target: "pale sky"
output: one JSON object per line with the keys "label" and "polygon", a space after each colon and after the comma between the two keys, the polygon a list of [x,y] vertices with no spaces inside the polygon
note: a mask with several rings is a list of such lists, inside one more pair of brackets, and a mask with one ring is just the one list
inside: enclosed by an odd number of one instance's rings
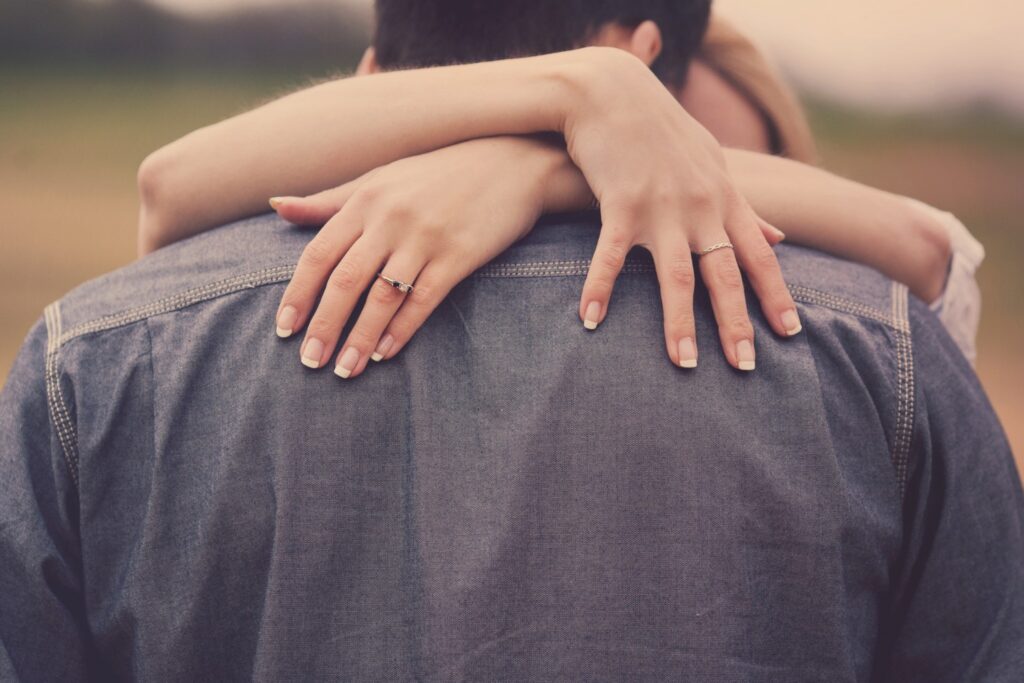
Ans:
{"label": "pale sky", "polygon": [[[797,82],[815,91],[850,102],[895,107],[925,107],[983,99],[995,100],[1024,114],[1024,3],[1020,0],[715,0],[717,9],[744,27]],[[305,0],[153,0],[165,6],[192,12],[208,12],[250,4],[302,4]],[[370,0],[337,0],[367,9]]]}

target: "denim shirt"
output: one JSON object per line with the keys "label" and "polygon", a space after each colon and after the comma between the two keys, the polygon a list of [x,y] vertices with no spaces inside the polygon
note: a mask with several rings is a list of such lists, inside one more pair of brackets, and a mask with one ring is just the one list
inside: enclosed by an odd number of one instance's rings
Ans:
{"label": "denim shirt", "polygon": [[309,234],[264,216],[177,244],[76,290],[49,308],[27,339],[0,399],[0,679],[31,681],[591,680],[780,681],[1021,681],[1024,670],[1024,502],[1008,444],[971,368],[928,308],[873,271],[795,247],[777,250],[800,310],[805,334],[777,339],[754,307],[758,370],[739,374],[723,361],[706,290],[697,289],[700,368],[680,371],[665,356],[657,282],[648,256],[634,252],[617,286],[607,320],[597,332],[585,331],[575,311],[598,227],[585,221],[549,222],[456,288],[403,352],[351,382],[300,367],[300,336],[282,341],[273,335],[276,305]]}

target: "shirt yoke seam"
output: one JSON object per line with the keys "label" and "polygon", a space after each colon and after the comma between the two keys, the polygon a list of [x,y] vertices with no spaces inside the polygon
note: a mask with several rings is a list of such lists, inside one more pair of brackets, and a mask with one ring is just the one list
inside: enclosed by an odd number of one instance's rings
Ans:
{"label": "shirt yoke seam", "polygon": [[[64,332],[59,300],[46,308],[47,344],[45,376],[49,408],[66,463],[76,488],[78,484],[78,449],[75,429],[60,386],[59,371],[59,352],[65,344],[76,338],[121,327],[231,294],[288,281],[296,268],[291,264],[270,267],[213,282],[159,299],[154,302],[82,323]],[[795,301],[820,306],[884,324],[895,332],[897,364],[897,406],[891,455],[901,498],[905,492],[914,413],[913,397],[914,385],[907,288],[895,281],[892,286],[891,311],[887,313],[874,307],[827,292],[800,285],[789,285]],[[591,264],[589,259],[512,263],[492,263],[476,271],[474,278],[518,278],[585,276]],[[625,274],[645,274],[656,272],[651,263],[628,260],[621,271]]]}
{"label": "shirt yoke seam", "polygon": [[[124,326],[156,316],[243,291],[288,281],[294,273],[295,265],[283,265],[266,268],[214,282],[159,299],[148,304],[81,323],[65,331],[58,329],[54,344],[58,349],[75,338]],[[803,285],[790,285],[789,288],[796,301],[821,306],[881,323],[899,332],[909,333],[909,324],[906,314],[906,294],[903,285],[903,305],[889,313],[862,303]],[[475,272],[471,278],[521,278],[562,277],[586,275],[590,266],[590,260],[572,260],[489,264]],[[643,274],[656,272],[652,264],[638,261],[627,261],[622,270],[622,274]]]}

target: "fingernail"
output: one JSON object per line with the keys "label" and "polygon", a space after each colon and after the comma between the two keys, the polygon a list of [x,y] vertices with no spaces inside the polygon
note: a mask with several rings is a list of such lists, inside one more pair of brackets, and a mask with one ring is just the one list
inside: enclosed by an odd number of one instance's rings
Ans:
{"label": "fingernail", "polygon": [[309,338],[306,343],[303,351],[302,364],[311,369],[318,369],[321,363],[321,359],[323,355],[324,347],[323,343],[314,338]]}
{"label": "fingernail", "polygon": [[601,310],[601,306],[599,302],[591,302],[587,307],[584,318],[584,327],[588,330],[596,330],[599,324],[598,319],[599,321]]}
{"label": "fingernail", "polygon": [[269,199],[269,203],[272,209],[276,211],[284,204],[284,197],[273,197]]}
{"label": "fingernail", "polygon": [[298,315],[297,309],[289,305],[283,308],[279,314],[276,322],[277,326],[276,333],[279,338],[289,338],[294,332],[294,328]]}
{"label": "fingernail", "polygon": [[794,336],[802,331],[802,325],[799,317],[795,309],[791,309],[784,312],[781,317],[781,321],[787,335],[790,336]]}
{"label": "fingernail", "polygon": [[339,359],[335,369],[335,374],[343,379],[348,379],[358,364],[360,358],[360,354],[359,350],[353,347],[348,347],[343,353]]}
{"label": "fingernail", "polygon": [[737,345],[736,349],[739,369],[745,371],[753,371],[755,368],[755,356],[753,344],[748,340],[741,340]]}
{"label": "fingernail", "polygon": [[380,341],[375,351],[371,356],[371,360],[375,362],[381,362],[394,344],[394,339],[389,333]]}
{"label": "fingernail", "polygon": [[693,338],[684,338],[678,343],[679,362],[681,368],[692,369],[697,367],[697,350]]}
{"label": "fingernail", "polygon": [[776,237],[779,242],[786,240],[786,235],[780,230],[772,226],[772,230],[773,230]]}

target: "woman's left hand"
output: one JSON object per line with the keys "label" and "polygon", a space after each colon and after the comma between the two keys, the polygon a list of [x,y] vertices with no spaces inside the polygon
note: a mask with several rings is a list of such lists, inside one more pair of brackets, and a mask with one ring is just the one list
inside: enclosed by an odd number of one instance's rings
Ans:
{"label": "woman's left hand", "polygon": [[[305,366],[318,369],[329,362],[345,326],[367,288],[368,298],[338,357],[335,373],[344,379],[360,375],[370,360],[389,359],[399,352],[453,287],[525,235],[544,211],[545,179],[569,162],[564,151],[537,139],[504,137],[474,140],[388,164],[340,187],[304,198],[276,198],[271,202],[282,217],[297,224],[326,224],[306,247],[277,313],[278,336],[287,337],[309,324],[300,354]],[[378,273],[415,287],[407,294],[378,277]],[[314,304],[322,292],[322,298],[314,313]]]}

